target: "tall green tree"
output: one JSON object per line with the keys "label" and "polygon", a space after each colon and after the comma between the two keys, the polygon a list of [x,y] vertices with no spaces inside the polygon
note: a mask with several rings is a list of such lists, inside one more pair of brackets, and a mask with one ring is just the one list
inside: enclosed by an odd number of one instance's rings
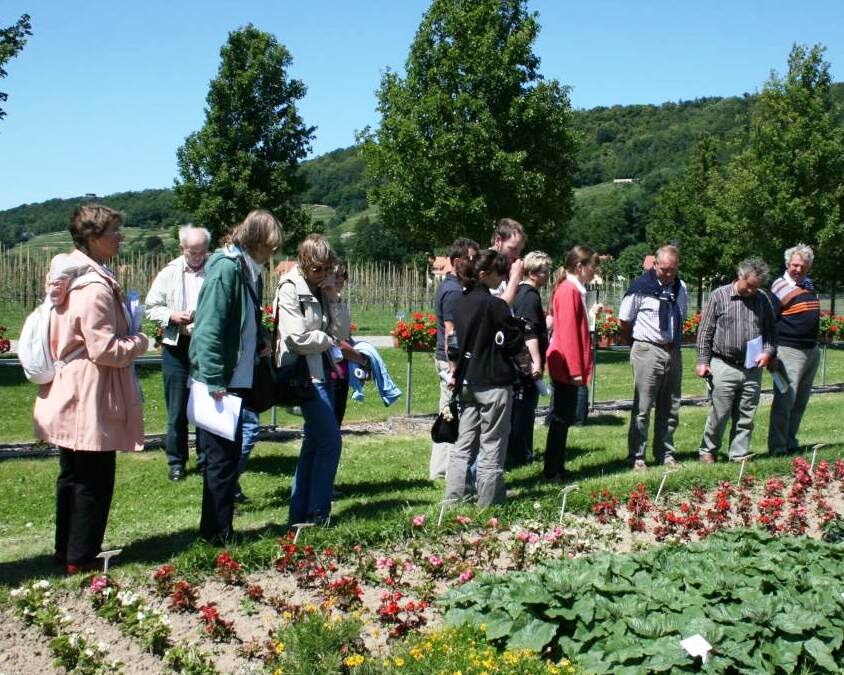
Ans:
{"label": "tall green tree", "polygon": [[376,132],[364,135],[363,151],[371,181],[370,200],[378,206],[382,223],[405,237],[418,250],[432,249],[465,234],[486,243],[495,220],[506,215],[518,219],[527,227],[532,245],[553,249],[558,240],[559,228],[571,216],[575,147],[568,88],[539,75],[539,58],[531,51],[539,30],[536,13],[527,13],[524,0],[433,0],[411,45],[404,78],[388,70],[377,93],[381,123]]}
{"label": "tall green tree", "polygon": [[830,64],[823,59],[824,48],[818,44],[810,48],[796,44],[789,55],[787,76],[783,78],[774,73],[764,87],[752,116],[747,147],[730,165],[729,188],[725,193],[725,212],[732,226],[732,241],[741,243],[738,249],[763,255],[777,269],[781,269],[783,251],[798,242],[811,243],[816,249],[816,272],[834,285],[841,277],[841,260],[844,251],[844,129],[836,121],[836,110],[831,94]]}
{"label": "tall green tree", "polygon": [[[27,14],[23,14],[14,25],[0,29],[0,79],[7,77],[7,72],[4,67],[6,63],[16,56],[23,48],[27,41],[28,36],[32,35],[30,16]],[[0,103],[4,103],[8,99],[8,95],[4,92],[0,92]],[[6,112],[0,106],[0,119],[6,116]]]}
{"label": "tall green tree", "polygon": [[306,88],[302,81],[289,78],[287,71],[292,61],[291,53],[272,36],[250,25],[230,33],[220,52],[221,62],[217,76],[211,82],[207,97],[206,118],[202,128],[189,136],[177,152],[181,180],[175,181],[178,204],[218,237],[243,218],[251,209],[262,208],[271,210],[281,221],[284,228],[286,249],[294,248],[310,226],[310,219],[297,199],[307,186],[299,172],[299,163],[309,151],[314,129],[305,125],[295,103],[305,96]]}
{"label": "tall green tree", "polygon": [[717,202],[723,188],[723,169],[719,160],[719,142],[711,136],[705,136],[697,143],[685,168],[676,178],[660,190],[647,232],[648,241],[653,251],[665,244],[673,244],[680,250],[682,275],[697,282],[697,308],[702,308],[703,278],[723,271],[723,234],[717,208]]}

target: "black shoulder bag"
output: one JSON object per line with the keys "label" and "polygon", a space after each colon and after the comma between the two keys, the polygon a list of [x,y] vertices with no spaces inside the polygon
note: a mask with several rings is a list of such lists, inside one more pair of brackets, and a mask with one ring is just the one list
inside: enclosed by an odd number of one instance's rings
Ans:
{"label": "black shoulder bag", "polygon": [[450,399],[446,406],[440,411],[431,428],[431,438],[434,443],[455,443],[459,435],[459,418],[458,399],[462,387],[464,370],[463,365],[466,361],[465,355],[460,358],[455,374],[455,386]]}
{"label": "black shoulder bag", "polygon": [[[297,355],[293,361],[276,369],[276,393],[275,400],[278,405],[291,406],[298,405],[314,398],[316,392],[311,377],[306,355]],[[273,347],[275,346],[278,329],[278,320],[271,336]],[[277,301],[274,310],[274,316],[279,317],[279,307]],[[300,306],[304,317],[304,307],[300,301]],[[291,280],[284,283],[293,283]]]}

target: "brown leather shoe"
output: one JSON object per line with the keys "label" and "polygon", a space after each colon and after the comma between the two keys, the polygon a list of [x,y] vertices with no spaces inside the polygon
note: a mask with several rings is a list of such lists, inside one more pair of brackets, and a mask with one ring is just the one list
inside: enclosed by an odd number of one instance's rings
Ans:
{"label": "brown leather shoe", "polygon": [[715,464],[715,458],[713,454],[708,452],[704,452],[699,454],[699,458],[701,463],[708,464]]}

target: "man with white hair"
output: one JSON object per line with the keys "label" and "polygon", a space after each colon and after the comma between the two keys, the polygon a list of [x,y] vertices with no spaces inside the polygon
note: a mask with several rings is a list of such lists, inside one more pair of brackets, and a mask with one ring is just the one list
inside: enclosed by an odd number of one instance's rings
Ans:
{"label": "man with white hair", "polygon": [[751,257],[738,264],[736,281],[718,288],[712,293],[703,311],[698,331],[696,375],[711,378],[711,396],[712,406],[707,419],[699,451],[700,462],[707,464],[714,464],[728,422],[732,420],[730,439],[729,459],[740,462],[748,457],[754,419],[760,396],[762,371],[776,355],[777,343],[772,304],[760,289],[769,276],[767,264]]}
{"label": "man with white hair", "polygon": [[775,386],[769,429],[768,448],[771,455],[782,455],[797,451],[799,447],[797,433],[810,396],[813,382],[818,368],[820,351],[817,342],[820,314],[820,302],[808,274],[813,264],[814,256],[812,248],[802,243],[785,251],[786,272],[772,284],[771,293],[777,323],[778,343],[777,361],[771,369],[785,374],[787,388],[784,392]]}
{"label": "man with white hair", "polygon": [[[179,241],[182,255],[172,261],[155,277],[145,301],[147,317],[162,327],[162,370],[168,419],[165,445],[168,463],[170,481],[183,480],[188,457],[187,439],[188,431],[187,414],[189,363],[188,353],[193,327],[194,315],[201,286],[205,278],[205,264],[209,253],[210,233],[206,228],[187,225],[179,229]],[[201,454],[198,458],[198,468],[202,470],[202,459]]]}
{"label": "man with white hair", "polygon": [[653,266],[632,282],[620,305],[619,316],[625,341],[632,341],[630,360],[634,377],[634,397],[628,434],[628,449],[629,461],[634,472],[646,469],[646,449],[648,441],[651,409],[654,410],[653,454],[655,461],[669,467],[678,467],[675,457],[674,433],[678,425],[681,396],[682,362],[680,345],[682,336],[682,323],[685,318],[688,304],[686,286],[678,277],[679,253],[676,247],[664,244],[656,253]]}

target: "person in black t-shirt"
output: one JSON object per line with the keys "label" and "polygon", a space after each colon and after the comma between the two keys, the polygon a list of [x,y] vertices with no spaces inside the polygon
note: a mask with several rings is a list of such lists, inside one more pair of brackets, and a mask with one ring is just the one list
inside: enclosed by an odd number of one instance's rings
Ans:
{"label": "person in black t-shirt", "polygon": [[493,250],[483,250],[471,261],[461,259],[457,261],[457,275],[464,288],[463,294],[456,300],[454,317],[456,348],[449,347],[448,356],[454,369],[450,386],[458,388],[460,404],[459,436],[451,452],[446,479],[446,499],[459,499],[463,497],[466,485],[466,474],[473,451],[477,447],[477,481],[478,507],[504,503],[503,471],[510,426],[512,386],[516,378],[516,368],[512,359],[524,345],[523,331],[516,325],[506,303],[489,292],[505,278],[508,264],[505,257]]}
{"label": "person in black t-shirt", "polygon": [[[527,326],[526,343],[531,356],[531,374],[534,381],[543,377],[545,364],[545,355],[548,345],[548,331],[539,290],[547,285],[552,261],[548,255],[540,251],[529,252],[525,258],[523,267],[525,278],[518,287],[512,308],[515,316],[525,321]],[[539,391],[533,382],[523,380],[516,388],[512,407],[511,428],[508,443],[506,464],[508,468],[520,466],[533,461],[533,434],[536,408],[538,401]]]}
{"label": "person in black t-shirt", "polygon": [[[450,368],[446,353],[446,340],[454,331],[454,306],[456,299],[462,295],[462,286],[453,270],[456,262],[459,258],[470,259],[480,250],[478,243],[471,239],[459,238],[452,245],[448,254],[450,266],[438,288],[435,300],[435,311],[437,327],[435,363],[440,391],[439,406],[438,410],[443,410],[452,396],[447,384],[450,378]],[[448,464],[450,451],[454,444],[450,443],[433,443],[429,465],[429,479],[433,480],[445,477]]]}

